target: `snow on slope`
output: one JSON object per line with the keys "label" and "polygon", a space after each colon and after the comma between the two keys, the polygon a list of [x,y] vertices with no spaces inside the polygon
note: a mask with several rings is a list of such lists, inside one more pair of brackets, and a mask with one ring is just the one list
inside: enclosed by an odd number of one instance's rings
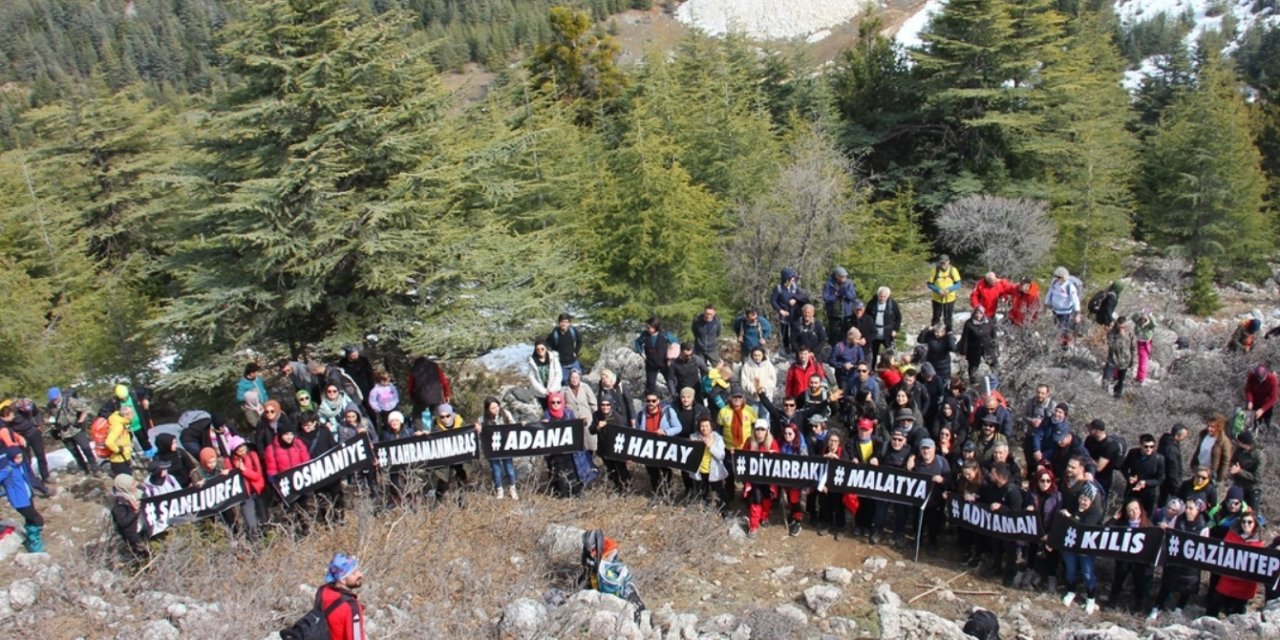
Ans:
{"label": "snow on slope", "polygon": [[756,39],[787,39],[806,36],[843,23],[861,13],[867,0],[689,0],[678,7],[675,17],[682,23],[699,28],[712,35],[723,35],[730,32],[740,32]]}

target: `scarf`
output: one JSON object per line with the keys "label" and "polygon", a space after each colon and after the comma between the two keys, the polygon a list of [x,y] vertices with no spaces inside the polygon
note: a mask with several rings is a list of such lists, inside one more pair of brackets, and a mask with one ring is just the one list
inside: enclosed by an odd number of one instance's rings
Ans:
{"label": "scarf", "polygon": [[317,409],[317,413],[321,422],[327,426],[331,432],[336,432],[340,416],[345,408],[350,402],[345,393],[340,393],[338,398],[332,401],[328,398],[323,399]]}
{"label": "scarf", "polygon": [[256,390],[252,390],[245,393],[244,398],[243,408],[248,411],[252,411],[260,416],[262,415],[264,406],[260,399]]}
{"label": "scarf", "polygon": [[[564,418],[565,412],[565,407],[563,403],[564,396],[559,393],[552,393],[547,396],[548,402],[548,415],[554,420],[560,420]],[[551,405],[550,401],[557,398],[563,402],[557,407]]]}

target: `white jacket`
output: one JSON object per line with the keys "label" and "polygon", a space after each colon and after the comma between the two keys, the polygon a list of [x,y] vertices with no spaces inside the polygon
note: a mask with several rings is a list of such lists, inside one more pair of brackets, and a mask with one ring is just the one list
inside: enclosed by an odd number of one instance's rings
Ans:
{"label": "white jacket", "polygon": [[740,382],[749,399],[756,397],[757,382],[759,384],[759,388],[763,390],[767,397],[772,403],[777,386],[777,369],[767,358],[758,364],[749,359],[742,364],[739,376]]}
{"label": "white jacket", "polygon": [[539,369],[531,353],[527,361],[529,368],[529,380],[537,397],[544,398],[550,393],[561,391],[562,379],[562,369],[556,352],[548,350],[549,364],[547,376],[548,380],[544,383],[539,377]]}
{"label": "white jacket", "polygon": [[[728,475],[727,469],[724,464],[724,458],[726,452],[724,438],[713,430],[711,434],[710,441],[707,445],[711,454],[710,470],[708,480],[712,482],[717,482],[725,479]],[[692,434],[691,439],[695,441],[702,441],[702,433]],[[702,480],[702,474],[696,471],[692,474],[695,480]]]}

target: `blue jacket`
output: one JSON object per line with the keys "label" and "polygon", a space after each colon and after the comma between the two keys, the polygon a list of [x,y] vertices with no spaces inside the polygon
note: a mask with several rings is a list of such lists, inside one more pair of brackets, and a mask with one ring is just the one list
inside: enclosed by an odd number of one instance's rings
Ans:
{"label": "blue jacket", "polygon": [[866,361],[865,353],[861,345],[849,345],[847,339],[841,339],[832,348],[828,360],[828,364],[838,371],[842,370],[845,364],[857,364]]}
{"label": "blue jacket", "polygon": [[[663,404],[661,412],[661,416],[659,424],[659,431],[665,435],[672,436],[679,435],[682,430],[682,426],[673,408],[669,405]],[[645,424],[646,420],[647,412],[643,410],[636,414],[634,424],[635,428],[642,431],[647,431]]]}
{"label": "blue jacket", "polygon": [[236,393],[236,400],[243,403],[245,399],[245,394],[250,391],[257,390],[258,398],[259,403],[265,403],[268,399],[266,388],[260,377],[252,380],[243,377],[237,382]]}
{"label": "blue jacket", "polygon": [[844,283],[839,283],[831,276],[824,284],[822,294],[825,310],[828,317],[837,318],[846,318],[854,315],[853,307],[856,300],[856,290],[851,279],[846,279]]}
{"label": "blue jacket", "polygon": [[33,506],[33,491],[25,467],[14,463],[6,458],[0,458],[0,483],[4,486],[8,500],[15,510]]}
{"label": "blue jacket", "polygon": [[739,316],[734,320],[733,327],[735,334],[742,334],[742,351],[748,352],[761,344],[762,340],[769,340],[772,336],[772,324],[762,315],[757,315],[757,324],[753,325],[748,324],[744,316]]}

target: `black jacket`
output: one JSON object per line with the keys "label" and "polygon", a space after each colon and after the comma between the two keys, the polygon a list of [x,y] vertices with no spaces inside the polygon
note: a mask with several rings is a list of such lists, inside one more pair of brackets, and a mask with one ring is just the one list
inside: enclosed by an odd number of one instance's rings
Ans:
{"label": "black jacket", "polygon": [[827,332],[821,321],[815,317],[811,324],[806,324],[802,317],[796,317],[791,324],[791,338],[793,346],[797,351],[800,346],[808,347],[815,354],[819,354],[827,344]]}
{"label": "black jacket", "polygon": [[[883,340],[887,342],[891,342],[890,333],[900,331],[902,318],[898,304],[894,299],[890,298],[883,304],[884,308],[883,328],[885,332]],[[864,317],[866,321],[870,332],[863,331],[864,337],[870,341],[877,339],[875,319],[881,306],[878,296],[867,302]]]}
{"label": "black jacket", "polygon": [[1171,494],[1176,491],[1184,478],[1184,465],[1181,444],[1177,442],[1172,434],[1164,434],[1159,439],[1157,450],[1164,458],[1165,464],[1165,480],[1162,487]]}
{"label": "black jacket", "polygon": [[1135,448],[1129,451],[1119,469],[1128,482],[1134,475],[1147,486],[1144,491],[1155,491],[1164,483],[1166,475],[1166,466],[1164,457],[1157,452],[1149,455],[1143,455],[1141,449]]}
{"label": "black jacket", "polygon": [[975,323],[972,317],[965,324],[962,330],[961,337],[957,345],[958,350],[971,360],[980,357],[989,357],[997,354],[996,331],[995,322],[989,320],[981,324]]}
{"label": "black jacket", "polygon": [[951,354],[957,351],[957,342],[954,334],[948,333],[939,339],[932,329],[924,329],[917,338],[917,342],[926,348],[926,359],[934,368],[938,376],[945,381],[949,381],[951,374]]}

